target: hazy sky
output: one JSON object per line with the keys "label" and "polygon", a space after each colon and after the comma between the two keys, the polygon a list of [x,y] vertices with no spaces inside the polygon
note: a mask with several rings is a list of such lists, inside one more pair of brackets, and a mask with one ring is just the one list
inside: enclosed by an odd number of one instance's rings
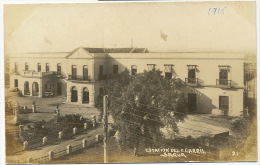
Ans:
{"label": "hazy sky", "polygon": [[[5,47],[6,53],[23,52],[42,52],[71,51],[79,46],[90,47],[130,47],[132,37],[134,47],[145,47],[152,51],[179,51],[183,52],[192,51],[213,51],[240,52],[248,54],[255,54],[256,50],[256,41],[255,2],[215,2],[171,3],[127,3],[85,4],[60,4],[38,5],[5,5],[4,9],[5,39]],[[168,36],[166,41],[161,38],[160,32]],[[213,8],[217,8],[214,15]]]}

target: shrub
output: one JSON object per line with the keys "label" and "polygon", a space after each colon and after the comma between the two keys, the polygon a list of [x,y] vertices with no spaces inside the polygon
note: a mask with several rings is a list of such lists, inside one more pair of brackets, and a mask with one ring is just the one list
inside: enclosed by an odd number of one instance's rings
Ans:
{"label": "shrub", "polygon": [[248,130],[250,122],[249,117],[242,117],[241,115],[241,117],[233,119],[231,122],[231,124],[230,128],[232,132],[233,132],[236,137],[244,137],[248,135]]}

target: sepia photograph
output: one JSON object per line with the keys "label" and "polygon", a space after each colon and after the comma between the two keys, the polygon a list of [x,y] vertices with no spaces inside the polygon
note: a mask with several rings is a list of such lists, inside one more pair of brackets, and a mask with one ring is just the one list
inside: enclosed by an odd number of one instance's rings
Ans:
{"label": "sepia photograph", "polygon": [[109,2],[79,3],[3,4],[4,59],[5,147],[6,164],[77,164],[100,163],[162,163],[185,162],[258,162],[257,140],[257,44],[256,1],[205,1],[201,2]]}

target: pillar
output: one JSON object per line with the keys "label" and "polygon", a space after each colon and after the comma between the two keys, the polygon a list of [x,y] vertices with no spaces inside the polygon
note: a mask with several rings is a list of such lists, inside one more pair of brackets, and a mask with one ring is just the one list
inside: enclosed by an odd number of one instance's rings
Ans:
{"label": "pillar", "polygon": [[101,135],[97,134],[95,137],[96,141],[99,142],[101,141]]}
{"label": "pillar", "polygon": [[22,132],[24,129],[24,125],[19,125],[19,130]]}
{"label": "pillar", "polygon": [[83,100],[83,91],[77,88],[78,90],[78,104],[82,104]]}
{"label": "pillar", "polygon": [[53,160],[54,156],[54,152],[52,151],[50,151],[49,154],[49,159],[50,161]]}
{"label": "pillar", "polygon": [[38,97],[42,98],[45,97],[45,90],[43,86],[44,85],[43,80],[40,80],[38,86],[39,84],[39,93]]}
{"label": "pillar", "polygon": [[29,164],[32,163],[33,158],[32,160],[32,158],[28,158],[28,162]]}
{"label": "pillar", "polygon": [[[28,83],[29,81],[29,88],[30,96],[33,96],[32,87],[33,82],[32,84],[29,80]],[[33,72],[32,71],[32,73],[33,73]]]}
{"label": "pillar", "polygon": [[95,92],[89,92],[89,105],[94,105],[94,102]]}
{"label": "pillar", "polygon": [[36,105],[32,105],[32,113],[36,113]]}
{"label": "pillar", "polygon": [[67,147],[67,153],[69,156],[72,152],[72,147],[73,146],[69,145]]}
{"label": "pillar", "polygon": [[85,130],[88,129],[88,124],[86,123],[84,123],[84,128]]}
{"label": "pillar", "polygon": [[28,142],[26,141],[24,141],[23,146],[24,150],[28,149]]}
{"label": "pillar", "polygon": [[57,134],[59,135],[59,139],[62,139],[63,137],[63,132],[61,131]]}
{"label": "pillar", "polygon": [[88,140],[84,139],[82,141],[82,147],[85,148],[87,147],[87,141]]}
{"label": "pillar", "polygon": [[45,137],[47,136],[43,137],[43,145],[46,145],[47,143],[47,137]]}
{"label": "pillar", "polygon": [[67,84],[67,102],[70,103],[71,101],[71,90],[68,86]]}
{"label": "pillar", "polygon": [[77,133],[77,127],[74,127],[73,130],[73,134],[76,135]]}

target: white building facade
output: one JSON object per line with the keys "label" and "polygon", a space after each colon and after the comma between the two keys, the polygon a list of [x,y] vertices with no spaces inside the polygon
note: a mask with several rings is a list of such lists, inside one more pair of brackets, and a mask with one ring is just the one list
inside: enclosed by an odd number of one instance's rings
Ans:
{"label": "white building facade", "polygon": [[153,53],[144,48],[84,48],[80,47],[71,52],[53,53],[32,53],[15,56],[10,57],[10,88],[19,88],[24,96],[29,96],[46,97],[50,95],[59,96],[66,96],[68,103],[88,104],[94,107],[95,100],[102,88],[99,83],[111,74],[115,74],[123,71],[127,68],[131,74],[136,74],[154,68],[163,71],[164,76],[168,78],[177,78],[181,80],[186,84],[183,88],[187,102],[187,111],[194,113],[204,113],[208,114],[215,113],[233,116],[238,116],[243,112],[244,88],[244,54],[218,53]]}

